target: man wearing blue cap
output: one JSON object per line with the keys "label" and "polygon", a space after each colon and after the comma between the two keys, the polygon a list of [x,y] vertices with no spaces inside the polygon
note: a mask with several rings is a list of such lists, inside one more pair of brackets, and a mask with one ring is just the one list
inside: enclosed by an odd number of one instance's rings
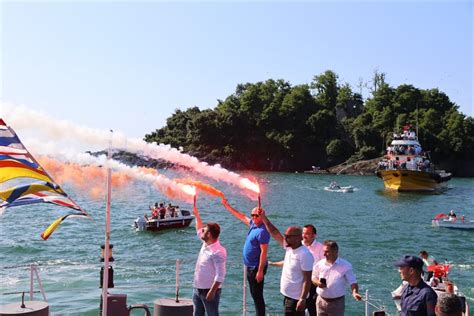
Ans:
{"label": "man wearing blue cap", "polygon": [[401,297],[401,311],[400,316],[435,316],[435,308],[437,301],[437,295],[431,287],[422,280],[423,266],[423,262],[421,258],[414,256],[407,256],[409,255],[403,257],[395,263],[395,266],[399,268],[401,279],[408,282],[408,284],[403,290]]}

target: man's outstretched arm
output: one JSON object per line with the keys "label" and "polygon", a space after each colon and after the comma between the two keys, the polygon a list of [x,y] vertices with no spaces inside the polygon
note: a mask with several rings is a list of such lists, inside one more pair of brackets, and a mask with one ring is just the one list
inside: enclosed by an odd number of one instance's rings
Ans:
{"label": "man's outstretched arm", "polygon": [[250,218],[246,216],[242,213],[233,208],[224,197],[222,200],[222,202],[223,206],[235,217],[246,225],[249,226],[250,226]]}
{"label": "man's outstretched arm", "polygon": [[199,212],[196,206],[194,206],[193,209],[193,213],[195,217],[196,229],[196,231],[200,231],[202,229],[203,225]]}
{"label": "man's outstretched arm", "polygon": [[265,212],[263,209],[259,209],[259,215],[261,216],[264,223],[268,231],[275,240],[282,246],[284,246],[284,237],[280,232],[270,221],[266,216]]}

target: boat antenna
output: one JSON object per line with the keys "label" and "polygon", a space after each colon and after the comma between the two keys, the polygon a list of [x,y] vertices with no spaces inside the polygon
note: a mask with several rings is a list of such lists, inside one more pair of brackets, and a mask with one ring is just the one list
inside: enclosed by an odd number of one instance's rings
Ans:
{"label": "boat antenna", "polygon": [[418,102],[416,102],[416,136],[418,139]]}
{"label": "boat antenna", "polygon": [[103,301],[102,310],[102,315],[107,315],[107,304],[108,286],[109,272],[110,236],[110,220],[111,198],[111,174],[110,161],[112,157],[111,149],[112,145],[113,130],[110,130],[111,134],[110,135],[109,145],[107,155],[107,192],[106,203],[105,226],[105,236],[104,259],[104,269],[102,289],[102,303]]}

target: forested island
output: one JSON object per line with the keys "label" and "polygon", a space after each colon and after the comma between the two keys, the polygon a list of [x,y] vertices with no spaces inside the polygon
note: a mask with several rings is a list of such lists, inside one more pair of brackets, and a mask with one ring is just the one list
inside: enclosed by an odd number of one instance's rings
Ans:
{"label": "forested island", "polygon": [[392,139],[394,131],[400,131],[404,125],[418,126],[420,142],[424,150],[429,150],[433,160],[436,164],[457,176],[474,176],[474,121],[472,117],[464,115],[445,93],[437,89],[420,89],[406,83],[393,88],[386,81],[386,74],[376,71],[369,85],[370,95],[365,99],[347,83],[340,83],[335,72],[329,70],[314,77],[310,84],[292,85],[284,80],[268,80],[264,82],[238,84],[234,93],[223,100],[219,100],[216,108],[201,110],[195,106],[184,111],[177,109],[167,120],[167,125],[144,136],[145,141],[169,144],[211,164],[219,164],[232,170],[287,171],[303,171],[315,166],[326,168],[345,162],[353,162],[381,157]]}

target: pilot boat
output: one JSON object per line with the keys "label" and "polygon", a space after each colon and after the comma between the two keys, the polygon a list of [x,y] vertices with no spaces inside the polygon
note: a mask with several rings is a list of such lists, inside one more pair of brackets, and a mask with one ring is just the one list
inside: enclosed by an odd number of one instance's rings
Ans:
{"label": "pilot boat", "polygon": [[376,171],[376,175],[383,180],[386,189],[398,191],[417,191],[432,192],[439,191],[447,187],[447,183],[451,178],[451,174],[441,170],[436,170],[427,153],[423,151],[417,137],[416,133],[407,125],[402,134],[393,134],[394,138],[388,148],[383,160],[379,164]]}

